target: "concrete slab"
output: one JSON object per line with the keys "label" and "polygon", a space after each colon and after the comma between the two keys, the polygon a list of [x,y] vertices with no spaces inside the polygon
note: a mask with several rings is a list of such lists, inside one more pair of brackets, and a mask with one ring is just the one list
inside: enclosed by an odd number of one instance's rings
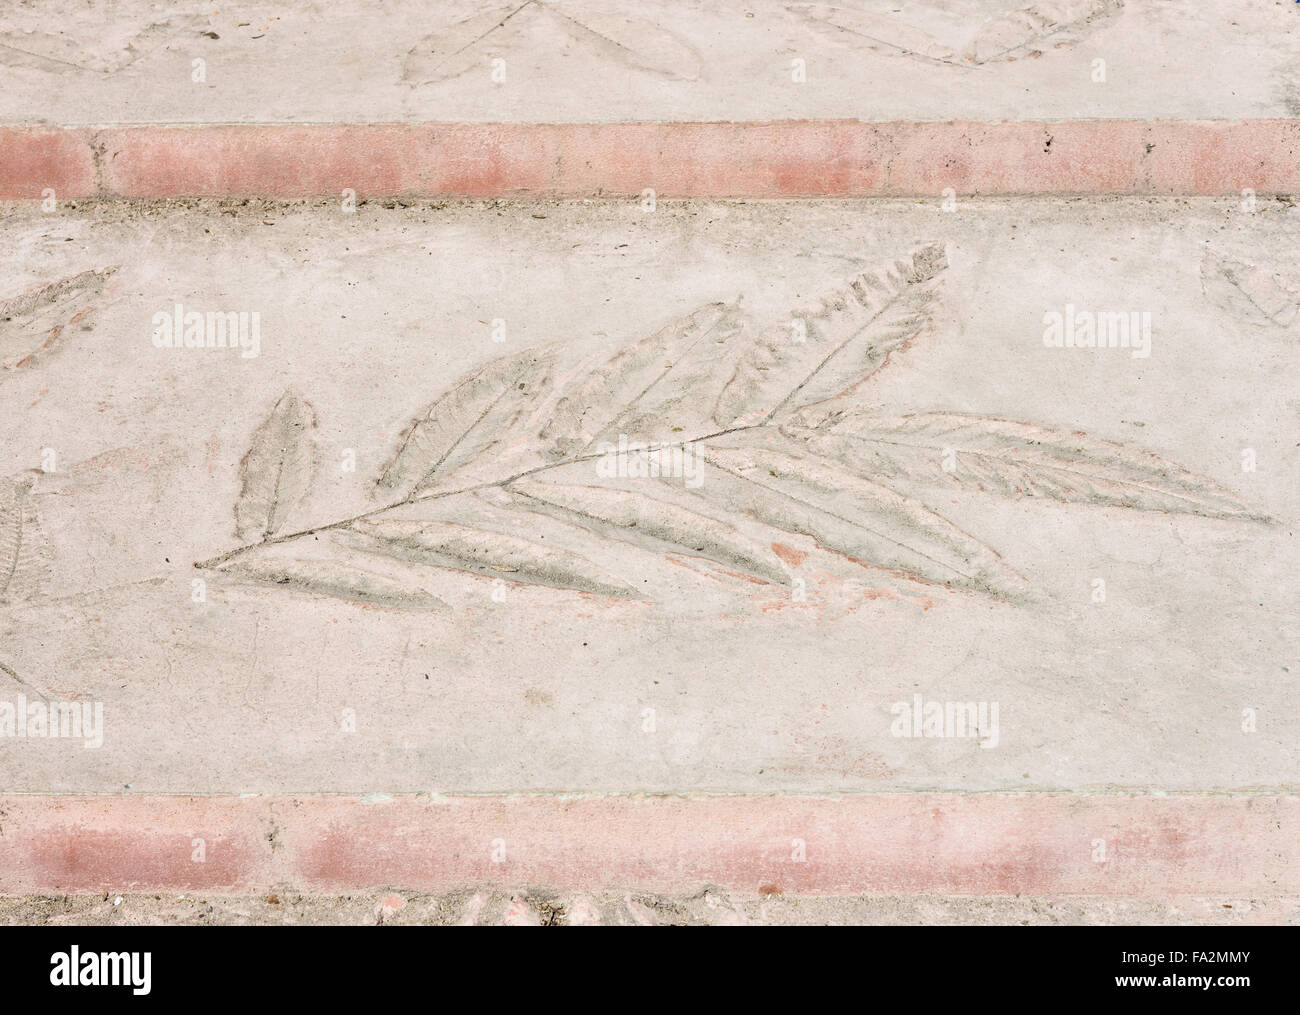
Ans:
{"label": "concrete slab", "polygon": [[[129,203],[8,206],[0,223],[2,473],[6,479],[4,601],[0,606],[4,700],[102,706],[102,725],[79,738],[0,736],[6,791],[22,793],[814,792],[1080,790],[1293,792],[1297,781],[1295,467],[1300,214],[1288,201],[1046,200],[891,202],[412,204]],[[186,311],[260,314],[256,348],[161,348],[154,343],[178,304]],[[1060,348],[1044,345],[1057,323],[1099,313],[1150,315],[1150,348]],[[619,460],[589,449],[622,433],[710,456],[679,459],[680,481],[617,475]],[[926,725],[935,706],[974,703],[966,735]],[[624,403],[645,411],[596,418]]]}
{"label": "concrete slab", "polygon": [[1233,0],[1197,5],[1151,0],[868,0],[820,5],[759,0],[738,4],[651,0],[630,9],[615,0],[541,0],[503,5],[466,2],[419,4],[293,0],[268,8],[240,0],[219,5],[121,0],[109,6],[55,0],[37,5],[11,5],[0,17],[0,122],[34,124],[443,121],[568,122],[811,119],[914,120],[1201,119],[1283,117],[1300,115],[1300,12],[1294,2]]}

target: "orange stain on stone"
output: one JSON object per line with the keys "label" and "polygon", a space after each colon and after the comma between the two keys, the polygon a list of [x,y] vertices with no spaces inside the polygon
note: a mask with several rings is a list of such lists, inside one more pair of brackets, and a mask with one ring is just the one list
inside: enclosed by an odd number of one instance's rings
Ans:
{"label": "orange stain on stone", "polygon": [[772,541],[771,548],[782,561],[793,567],[801,566],[810,554],[806,551],[801,551],[782,543]]}

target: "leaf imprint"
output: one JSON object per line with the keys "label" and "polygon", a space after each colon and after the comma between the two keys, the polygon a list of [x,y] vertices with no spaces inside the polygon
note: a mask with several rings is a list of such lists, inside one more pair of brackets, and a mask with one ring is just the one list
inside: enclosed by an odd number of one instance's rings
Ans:
{"label": "leaf imprint", "polygon": [[24,473],[9,484],[9,489],[0,500],[0,603],[14,602],[30,598],[40,592],[47,579],[50,560],[50,551],[32,494],[38,474]]}
{"label": "leaf imprint", "polygon": [[529,350],[489,362],[429,406],[405,431],[397,453],[378,479],[379,488],[408,495],[417,494],[500,444],[516,425],[524,421],[537,400],[550,389],[554,353]]}
{"label": "leaf imprint", "polygon": [[622,531],[624,537],[632,532],[673,544],[687,552],[708,557],[774,583],[784,585],[789,584],[789,575],[763,546],[747,538],[732,525],[637,491],[578,485],[556,484],[531,480],[519,480],[509,485],[509,490],[532,501],[555,508],[590,525],[593,521]]}
{"label": "leaf imprint", "polygon": [[291,558],[253,557],[231,561],[221,566],[220,572],[260,582],[288,586],[303,591],[384,606],[413,610],[437,610],[450,609],[447,603],[418,586],[404,583],[374,572],[341,562]]}
{"label": "leaf imprint", "polygon": [[617,597],[634,596],[635,591],[585,557],[554,547],[547,547],[519,537],[444,521],[393,520],[355,521],[349,528],[366,538],[366,544],[379,552],[409,561],[465,570],[480,574]]}
{"label": "leaf imprint", "polygon": [[[1026,602],[1024,579],[993,550],[915,497],[916,488],[953,483],[996,493],[1230,518],[1269,520],[1245,507],[1229,490],[1150,454],[1086,436],[1007,420],[940,412],[890,416],[860,404],[860,387],[928,326],[947,259],[942,245],[929,243],[832,291],[816,308],[752,332],[734,304],[710,302],[623,349],[575,380],[542,421],[552,384],[554,351],[530,350],[496,359],[465,377],[422,411],[407,428],[376,485],[395,495],[369,512],[274,538],[310,482],[312,409],[294,393],[287,392],[258,431],[244,465],[244,489],[237,510],[240,532],[263,538],[197,565],[309,591],[409,608],[429,608],[440,603],[422,589],[422,569],[454,570],[609,596],[640,597],[624,578],[649,555],[683,565],[683,555],[706,559],[736,579],[786,586],[807,555],[788,544],[816,541],[828,554],[905,578]],[[0,518],[0,596],[14,585],[24,529],[12,511]],[[1254,302],[1272,321],[1288,310],[1269,290],[1255,290]],[[309,537],[307,559],[279,557],[289,542]],[[599,563],[602,541],[619,574]],[[318,559],[327,549],[343,556],[340,562]]]}
{"label": "leaf imprint", "polygon": [[314,472],[314,449],[311,432],[317,426],[312,406],[290,388],[279,399],[268,417],[254,433],[251,446],[241,463],[242,489],[235,507],[236,528],[240,538],[263,540],[276,534],[284,525],[293,510],[308,493]]}
{"label": "leaf imprint", "polygon": [[102,293],[107,280],[118,268],[112,267],[88,270],[35,288],[0,303],[0,369],[15,370],[32,366],[39,356],[52,348],[69,325],[84,322],[93,310],[95,301]]}

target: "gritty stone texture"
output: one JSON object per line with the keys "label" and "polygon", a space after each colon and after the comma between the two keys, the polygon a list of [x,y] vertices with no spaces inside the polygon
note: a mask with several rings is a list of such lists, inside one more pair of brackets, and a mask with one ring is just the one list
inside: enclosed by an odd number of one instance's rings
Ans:
{"label": "gritty stone texture", "polygon": [[514,906],[525,907],[532,926],[831,925],[1186,925],[1295,924],[1300,921],[1300,903],[1293,897],[1258,900],[1189,896],[1166,902],[1080,897],[948,897],[814,898],[730,895],[711,888],[689,896],[561,895],[539,890],[524,889],[514,892],[463,892],[443,896],[415,895],[395,914],[379,917],[379,893],[316,897],[284,891],[257,896],[125,895],[0,897],[0,925],[95,926],[185,925],[333,925],[338,926],[511,925],[508,914]]}
{"label": "gritty stone texture", "polygon": [[[759,0],[742,4],[653,0],[630,7],[616,0],[538,0],[499,6],[469,2],[418,4],[291,1],[274,7],[245,3],[156,5],[148,0],[120,0],[109,9],[72,0],[9,5],[0,20],[0,123],[247,122],[749,120],[842,118],[876,120],[1136,118],[1205,119],[1294,116],[1300,111],[1300,12],[1284,0],[1220,0],[1208,5],[1139,0],[872,0],[822,4]],[[1097,61],[1105,61],[1104,81],[1096,81]],[[796,81],[796,60],[803,62],[804,82]]]}

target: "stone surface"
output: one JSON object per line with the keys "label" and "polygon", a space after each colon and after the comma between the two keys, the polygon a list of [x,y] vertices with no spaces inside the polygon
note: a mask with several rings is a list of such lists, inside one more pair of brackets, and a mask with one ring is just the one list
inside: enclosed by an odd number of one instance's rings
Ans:
{"label": "stone surface", "polygon": [[[0,738],[9,791],[222,793],[969,789],[1286,789],[1296,784],[1295,596],[1297,212],[1286,202],[1142,201],[1087,201],[832,203],[596,203],[382,207],[211,205],[12,206],[1,224],[6,299],[72,280],[7,326],[0,422],[12,520],[27,517],[27,541],[0,615],[6,694],[103,704],[103,745]],[[1160,493],[1161,479],[1035,471],[990,483],[977,454],[942,470],[946,437],[904,460],[862,457],[832,434],[814,434],[820,461],[876,474],[971,535],[969,546],[878,518],[913,547],[869,546],[872,520],[838,534],[796,519],[785,530],[753,517],[752,491],[711,472],[700,491],[658,480],[604,481],[592,459],[522,481],[625,486],[699,509],[756,549],[749,565],[727,547],[676,544],[502,493],[499,479],[555,462],[541,433],[560,400],[609,357],[714,301],[736,301],[737,349],[775,334],[779,350],[817,357],[817,320],[805,354],[786,333],[852,278],[927,243],[943,245],[949,265],[928,281],[916,333],[844,403],[882,414],[962,413],[1118,443],[1189,471],[1191,495]],[[457,475],[483,490],[375,513],[404,493],[378,484],[414,419],[461,380],[499,357],[553,348],[553,386],[521,412],[507,447],[490,447]],[[288,390],[309,406],[312,473],[274,523],[304,536],[236,556],[242,463]],[[1151,352],[1044,347],[1044,316],[1068,307],[1151,313]],[[154,316],[184,309],[261,313],[260,350],[155,348]],[[999,704],[997,742],[895,735],[891,729],[914,699]],[[433,564],[392,558],[387,539],[421,519],[463,539]],[[671,375],[660,391],[683,396],[682,419],[717,396],[721,380]],[[928,553],[961,553],[996,577],[974,585]],[[779,441],[737,454],[791,452],[769,428],[713,444]],[[556,547],[542,563],[522,563],[511,539]],[[866,333],[866,341],[893,342],[895,320]],[[937,585],[871,566],[897,562]]]}
{"label": "stone surface", "polygon": [[1300,308],[1300,4],[1230,0],[1198,7],[1158,0],[863,0],[834,4],[533,0],[509,6],[359,2],[213,5],[53,1],[0,12],[0,202],[0,269],[0,923],[300,923],[611,926],[837,923],[1295,923],[1300,895],[1295,608]]}
{"label": "stone surface", "polygon": [[0,199],[44,198],[47,202],[97,196],[151,199],[196,196],[303,198],[415,197],[434,198],[641,198],[935,197],[1075,195],[1286,196],[1300,191],[1300,120],[1266,119],[1243,121],[1069,121],[1016,123],[800,121],[744,123],[485,124],[140,126],[123,128],[0,128]]}
{"label": "stone surface", "polygon": [[[0,122],[77,124],[136,123],[479,121],[567,122],[814,119],[912,120],[1213,119],[1296,116],[1300,109],[1300,13],[1293,2],[1233,0],[1197,5],[1148,0],[859,0],[837,4],[667,2],[655,0],[629,7],[614,0],[558,0],[497,6],[470,2],[423,4],[291,1],[274,7],[245,3],[156,5],[148,0],[118,0],[111,13],[71,0],[11,6],[0,21]],[[795,61],[803,61],[804,82],[797,82]]]}
{"label": "stone surface", "polygon": [[[1300,827],[1300,796],[1256,793],[893,793],[869,794],[530,794],[364,798],[335,794],[304,796],[29,795],[0,797],[5,832],[0,859],[0,886],[6,894],[90,893],[95,891],[240,893],[286,889],[331,895],[382,882],[407,894],[482,888],[461,917],[527,924],[540,917],[520,896],[486,917],[489,892],[533,884],[560,892],[691,893],[708,887],[761,897],[1003,895],[1102,897],[1168,902],[1188,894],[1269,900],[1300,895],[1300,872],[1292,852]],[[630,918],[644,923],[649,917],[629,903]]]}
{"label": "stone surface", "polygon": [[[1025,896],[950,897],[942,896],[840,898],[732,895],[711,889],[680,896],[565,895],[541,889],[521,893],[546,917],[546,926],[656,926],[717,925],[738,915],[762,925],[1132,925],[1137,926],[1295,924],[1300,921],[1300,906],[1295,898],[1260,900],[1224,897],[1185,896],[1162,902],[1094,897],[1045,898]],[[277,895],[127,895],[118,906],[100,896],[0,897],[0,925],[101,926],[178,925],[374,925],[375,893],[328,896],[284,892]],[[513,893],[472,894],[464,892],[442,896],[418,896],[382,925],[497,925]]]}

